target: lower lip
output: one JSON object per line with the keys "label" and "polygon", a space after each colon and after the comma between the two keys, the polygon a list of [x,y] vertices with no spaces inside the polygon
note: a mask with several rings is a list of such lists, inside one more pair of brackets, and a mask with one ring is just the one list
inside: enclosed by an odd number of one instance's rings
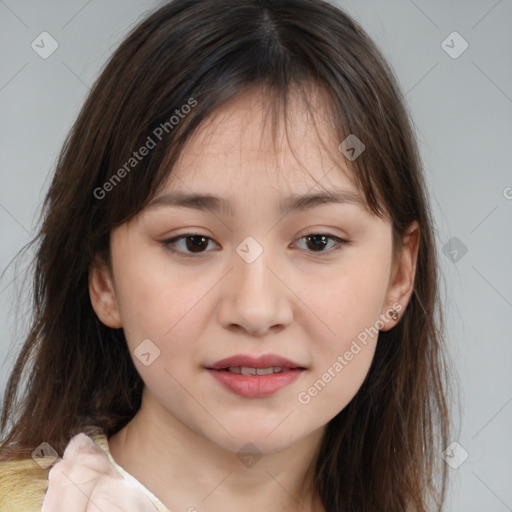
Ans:
{"label": "lower lip", "polygon": [[220,371],[208,369],[208,372],[218,381],[235,394],[249,398],[259,398],[269,396],[273,394],[295,381],[302,374],[303,370],[299,369],[288,370],[283,372],[266,375],[245,375],[233,373],[226,371]]}

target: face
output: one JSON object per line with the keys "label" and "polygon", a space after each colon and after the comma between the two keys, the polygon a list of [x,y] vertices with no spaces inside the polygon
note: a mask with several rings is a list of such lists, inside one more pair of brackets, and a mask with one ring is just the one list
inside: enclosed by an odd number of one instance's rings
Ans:
{"label": "face", "polygon": [[[357,393],[370,367],[380,330],[391,329],[396,323],[388,314],[391,307],[404,308],[410,295],[416,257],[414,244],[406,244],[400,266],[392,265],[392,230],[390,222],[374,216],[365,208],[363,195],[355,187],[341,152],[335,162],[320,144],[319,135],[335,156],[339,143],[315,115],[318,132],[300,102],[293,103],[287,140],[283,130],[274,142],[264,121],[261,96],[248,92],[231,101],[193,135],[167,182],[146,209],[111,233],[112,274],[95,267],[91,273],[90,291],[94,309],[105,325],[123,327],[132,359],[145,384],[145,399],[169,425],[180,425],[232,452],[251,442],[262,452],[278,451],[322,429]],[[188,206],[175,204],[177,194],[213,195],[217,200],[188,202]],[[307,196],[329,193],[350,199],[343,202],[303,201]]]}

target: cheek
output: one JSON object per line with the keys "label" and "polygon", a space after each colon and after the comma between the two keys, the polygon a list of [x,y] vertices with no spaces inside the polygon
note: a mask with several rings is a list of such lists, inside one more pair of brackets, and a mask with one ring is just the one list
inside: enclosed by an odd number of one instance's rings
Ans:
{"label": "cheek", "polygon": [[172,352],[174,356],[184,357],[191,352],[190,340],[195,338],[195,333],[201,330],[201,309],[208,291],[215,283],[208,279],[190,279],[186,272],[169,272],[169,268],[155,259],[151,261],[141,258],[139,263],[133,256],[126,264],[119,266],[121,279],[119,279],[118,302],[124,329],[129,345],[132,350],[143,340],[149,338],[164,353]]}
{"label": "cheek", "polygon": [[321,318],[321,322],[315,322],[315,328],[309,332],[310,339],[316,340],[312,347],[312,358],[314,362],[312,372],[297,398],[299,405],[306,409],[302,412],[313,421],[327,422],[338,413],[351,401],[364,381],[372,362],[378,337],[378,323],[388,278],[387,269],[383,263],[370,265],[368,261],[361,260],[346,266],[341,274],[337,277],[335,286],[327,285],[316,289],[316,293],[310,293],[305,301]]}
{"label": "cheek", "polygon": [[188,411],[191,405],[190,398],[180,383],[187,383],[187,374],[192,366],[199,363],[197,348],[192,341],[200,337],[205,300],[208,290],[215,284],[206,280],[192,280],[184,273],[171,274],[160,266],[148,264],[137,266],[133,262],[123,268],[123,277],[119,292],[121,298],[119,306],[128,347],[137,371],[147,387],[156,398],[167,410],[173,410],[177,404],[183,411]]}
{"label": "cheek", "polygon": [[297,400],[301,408],[301,414],[315,424],[324,425],[346,407],[358,392],[369,370],[375,350],[375,340],[365,345],[357,341],[349,346],[347,351],[342,352],[312,378],[310,382],[298,393]]}
{"label": "cheek", "polygon": [[[372,265],[365,261],[361,259],[350,264],[344,265],[337,274],[335,280],[331,277],[325,280],[317,281],[315,287],[310,286],[302,290],[302,299],[317,318],[315,333],[311,333],[313,340],[319,340],[318,353],[323,356],[327,353],[331,354],[345,349],[345,345],[366,328],[373,326],[379,317],[387,289],[388,274],[384,264]],[[311,320],[309,324],[314,325]]]}
{"label": "cheek", "polygon": [[373,359],[378,338],[378,330],[375,325],[378,317],[376,302],[373,307],[367,297],[355,295],[348,299],[338,297],[336,311],[331,325],[336,334],[325,335],[325,328],[322,337],[312,338],[318,340],[314,348],[312,371],[306,380],[297,397],[297,401],[304,410],[301,412],[313,422],[319,425],[325,424],[347,406],[359,390],[369,370]]}

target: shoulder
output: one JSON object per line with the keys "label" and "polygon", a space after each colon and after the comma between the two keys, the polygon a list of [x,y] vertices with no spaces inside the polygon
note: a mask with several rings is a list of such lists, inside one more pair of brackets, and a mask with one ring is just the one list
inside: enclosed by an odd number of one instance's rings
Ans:
{"label": "shoulder", "polygon": [[31,459],[26,459],[11,461],[0,461],[0,510],[3,512],[40,512],[48,485],[48,476],[49,468],[43,467]]}
{"label": "shoulder", "polygon": [[[53,457],[43,457],[37,461],[32,458],[4,461],[0,461],[0,512],[40,512],[43,504],[46,492],[48,488],[48,473],[56,461]],[[103,435],[95,435],[93,438],[95,442],[105,450],[108,451],[108,443],[107,438]]]}

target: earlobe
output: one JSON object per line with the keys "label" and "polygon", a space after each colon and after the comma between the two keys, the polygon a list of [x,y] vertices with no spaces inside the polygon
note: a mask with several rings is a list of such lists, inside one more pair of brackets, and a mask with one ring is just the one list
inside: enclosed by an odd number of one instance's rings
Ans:
{"label": "earlobe", "polygon": [[113,328],[121,328],[122,324],[115,292],[111,273],[106,264],[97,258],[90,266],[89,271],[89,293],[92,306],[100,321],[107,326]]}
{"label": "earlobe", "polygon": [[[420,229],[417,221],[413,221],[404,234],[403,241],[402,250],[393,270],[392,277],[389,287],[386,302],[386,310],[381,312],[391,319],[382,330],[388,330],[395,326],[399,319],[403,314],[413,292],[417,263],[417,259],[420,241]],[[394,310],[399,314],[392,317],[392,310]]]}

